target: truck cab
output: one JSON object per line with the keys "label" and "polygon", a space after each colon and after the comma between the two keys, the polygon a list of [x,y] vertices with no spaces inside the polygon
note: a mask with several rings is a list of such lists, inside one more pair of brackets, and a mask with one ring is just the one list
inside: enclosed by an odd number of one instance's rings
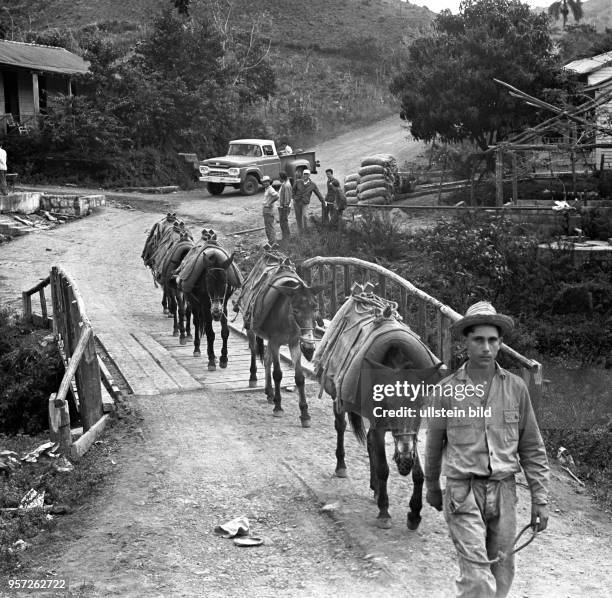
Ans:
{"label": "truck cab", "polygon": [[227,184],[239,190],[246,195],[253,195],[258,191],[261,183],[261,178],[266,175],[273,179],[277,178],[280,171],[284,170],[289,177],[301,176],[304,169],[309,169],[316,174],[316,167],[320,165],[315,159],[314,152],[304,152],[279,156],[274,141],[265,139],[238,139],[230,142],[226,156],[207,159],[200,162],[199,167],[199,181],[207,183],[207,190],[213,195],[220,195]]}

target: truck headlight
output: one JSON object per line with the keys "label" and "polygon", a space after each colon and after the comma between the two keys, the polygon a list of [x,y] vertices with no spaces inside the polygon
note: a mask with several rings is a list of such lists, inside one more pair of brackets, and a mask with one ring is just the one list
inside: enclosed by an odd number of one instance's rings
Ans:
{"label": "truck headlight", "polygon": [[199,168],[201,174],[204,175],[208,174],[210,170],[209,166],[201,165]]}
{"label": "truck headlight", "polygon": [[234,177],[239,175],[240,171],[240,169],[238,168],[229,168],[228,173],[229,175]]}

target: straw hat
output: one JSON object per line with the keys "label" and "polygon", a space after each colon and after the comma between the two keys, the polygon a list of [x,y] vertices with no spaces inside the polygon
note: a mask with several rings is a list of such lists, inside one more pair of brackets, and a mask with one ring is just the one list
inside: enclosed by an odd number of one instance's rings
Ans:
{"label": "straw hat", "polygon": [[498,313],[492,304],[486,301],[481,301],[470,306],[465,313],[463,318],[452,324],[451,329],[454,332],[464,334],[464,330],[469,327],[477,325],[490,325],[497,326],[501,331],[501,335],[504,336],[514,328],[514,323],[511,317]]}

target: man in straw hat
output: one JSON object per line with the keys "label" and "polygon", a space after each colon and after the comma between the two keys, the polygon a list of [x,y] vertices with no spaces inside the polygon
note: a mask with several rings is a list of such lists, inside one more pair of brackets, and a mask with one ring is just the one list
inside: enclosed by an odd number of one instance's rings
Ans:
{"label": "man in straw hat", "polygon": [[[434,407],[440,410],[432,420],[427,434],[426,465],[427,502],[439,511],[443,510],[458,555],[460,571],[457,581],[457,596],[473,598],[505,597],[509,592],[514,576],[514,558],[511,553],[516,535],[516,490],[515,475],[522,467],[531,492],[531,525],[540,532],[546,528],[548,517],[547,505],[549,469],[545,449],[525,382],[519,377],[500,367],[496,360],[503,338],[513,327],[513,319],[497,312],[489,302],[479,302],[470,307],[463,318],[453,324],[452,330],[464,336],[468,358],[466,363],[440,383],[440,392],[436,392],[433,401]],[[441,473],[446,476],[446,489],[443,497],[439,480]],[[502,560],[493,561],[502,553]]]}

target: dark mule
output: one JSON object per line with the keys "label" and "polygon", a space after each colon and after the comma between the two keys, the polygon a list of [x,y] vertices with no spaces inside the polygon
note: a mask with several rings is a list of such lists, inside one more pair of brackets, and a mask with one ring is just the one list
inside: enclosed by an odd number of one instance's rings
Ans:
{"label": "dark mule", "polygon": [[[267,299],[269,303],[267,317],[262,317],[254,312],[250,321],[245,320],[251,353],[251,362],[249,386],[257,386],[257,355],[263,360],[265,367],[265,391],[269,403],[274,403],[273,416],[280,417],[284,413],[281,404],[281,389],[282,373],[279,354],[281,346],[288,345],[294,368],[294,379],[299,395],[300,420],[303,427],[310,427],[310,418],[304,387],[305,379],[301,362],[302,354],[308,361],[312,358],[315,348],[314,328],[318,319],[316,295],[322,288],[309,287],[294,271],[286,271],[267,289],[262,289],[268,296],[255,301],[262,309]],[[267,340],[267,349],[264,353],[264,340]]]}
{"label": "dark mule", "polygon": [[[417,529],[421,521],[422,493],[424,478],[417,447],[417,440],[420,424],[420,409],[423,403],[422,394],[404,405],[413,409],[414,416],[383,419],[377,419],[372,414],[366,438],[362,416],[353,411],[349,411],[348,415],[352,430],[359,441],[367,444],[370,467],[370,485],[378,506],[377,526],[383,529],[391,528],[387,487],[389,472],[385,444],[385,436],[388,431],[392,432],[395,444],[393,459],[401,476],[406,476],[412,471],[413,491],[409,504],[409,511],[407,517],[407,527],[412,530]],[[420,383],[431,384],[441,379],[438,370],[442,363],[425,370],[413,369],[417,366],[413,357],[406,352],[404,348],[391,347],[386,353],[381,366],[389,371],[401,371],[400,378],[415,386]],[[344,434],[346,429],[345,412],[339,410],[334,401],[335,428],[337,433],[336,464],[336,475],[341,478],[346,477],[346,470],[344,444]],[[379,364],[368,364],[375,367]]]}
{"label": "dark mule", "polygon": [[[177,221],[176,213],[168,213],[163,219],[155,223],[149,232],[141,256],[146,267],[153,269],[154,263],[153,256],[158,247],[161,240],[167,230],[173,227],[175,221]],[[170,315],[170,309],[169,300],[166,288],[164,286],[163,291],[162,302],[163,313]],[[154,274],[154,284],[157,285]]]}
{"label": "dark mule", "polygon": [[[195,247],[192,251],[196,252],[193,260],[189,265],[189,273],[181,267],[173,284],[176,290],[181,338],[183,337],[181,310],[185,313],[189,307],[193,318],[194,334],[194,356],[200,356],[200,338],[205,333],[207,340],[208,370],[212,371],[216,369],[217,360],[214,350],[215,333],[213,327],[213,320],[221,323],[222,348],[219,363],[220,368],[226,368],[228,361],[228,345],[229,330],[227,319],[227,304],[234,291],[241,285],[241,276],[234,262],[234,254],[229,255],[224,249],[216,244],[216,234],[213,240],[204,239],[209,243],[203,247]],[[189,256],[183,262],[189,261]]]}

